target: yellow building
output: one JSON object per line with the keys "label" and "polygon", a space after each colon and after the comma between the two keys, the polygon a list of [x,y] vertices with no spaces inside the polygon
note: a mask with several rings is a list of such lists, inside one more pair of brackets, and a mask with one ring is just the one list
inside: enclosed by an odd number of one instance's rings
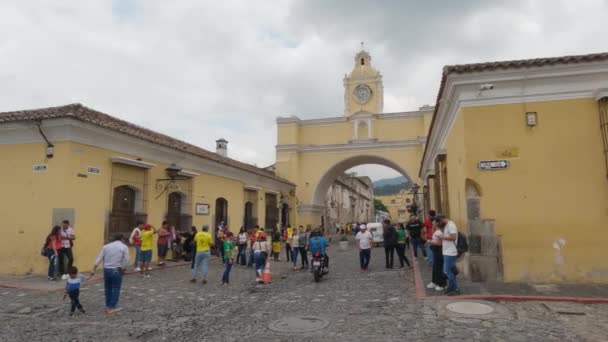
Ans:
{"label": "yellow building", "polygon": [[370,53],[362,49],[355,57],[352,72],[343,78],[345,109],[343,116],[304,120],[294,116],[277,118],[277,154],[275,167],[277,175],[296,184],[296,199],[297,209],[295,213],[296,224],[308,224],[319,225],[325,222],[325,198],[328,189],[339,176],[352,167],[365,164],[377,164],[389,167],[399,172],[407,178],[415,181],[426,139],[426,133],[430,125],[433,107],[425,106],[416,111],[392,113],[383,113],[383,93],[382,74],[372,66]]}
{"label": "yellow building", "polygon": [[65,218],[73,223],[77,238],[74,246],[75,264],[83,270],[89,269],[106,238],[113,232],[130,232],[138,218],[158,227],[164,219],[183,231],[194,225],[200,229],[204,223],[215,227],[223,220],[235,231],[245,224],[250,226],[256,223],[273,228],[280,224],[287,225],[294,200],[294,184],[267,171],[226,157],[227,142],[222,139],[217,141],[218,153],[214,153],[85,107],[79,104],[58,107],[0,113],[0,158],[3,162],[0,174],[4,196],[0,199],[1,216],[6,230],[0,245],[0,273],[44,273],[49,262],[37,253],[53,225],[59,224]]}
{"label": "yellow building", "polygon": [[430,190],[427,194],[427,205],[448,214],[461,230],[470,235],[471,253],[465,263],[467,273],[474,279],[503,279],[507,281],[608,283],[608,263],[603,253],[606,248],[605,236],[608,223],[608,181],[607,177],[608,125],[608,53],[589,55],[449,66],[445,67],[426,147],[419,174]]}
{"label": "yellow building", "polygon": [[405,189],[394,195],[376,195],[375,198],[379,200],[384,204],[388,211],[390,215],[390,219],[394,222],[404,222],[409,220],[409,215],[408,208],[413,202],[413,195],[406,189]]}

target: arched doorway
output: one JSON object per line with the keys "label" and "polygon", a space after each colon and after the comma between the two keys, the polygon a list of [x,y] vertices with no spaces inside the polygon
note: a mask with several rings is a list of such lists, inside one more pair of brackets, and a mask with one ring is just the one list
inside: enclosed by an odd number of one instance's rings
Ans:
{"label": "arched doorway", "polygon": [[228,224],[228,201],[224,198],[217,198],[215,204],[215,220],[214,231],[218,228],[221,223]]}
{"label": "arched doorway", "polygon": [[266,203],[265,211],[266,215],[265,220],[265,228],[270,231],[274,231],[277,227],[278,221],[278,204],[277,195],[273,193],[265,193],[265,205]]}
{"label": "arched doorway", "polygon": [[254,217],[253,212],[253,202],[249,201],[245,203],[244,212],[244,222],[243,226],[247,229],[250,229],[254,227],[257,223]]}
{"label": "arched doorway", "polygon": [[175,226],[177,230],[188,230],[192,224],[192,218],[188,211],[189,204],[187,201],[186,195],[180,192],[173,192],[168,195],[168,206],[166,220],[170,226]]}
{"label": "arched doorway", "polygon": [[283,203],[281,207],[281,227],[284,228],[288,227],[290,225],[289,218],[289,206],[287,203]]}
{"label": "arched doorway", "polygon": [[113,191],[112,208],[110,218],[109,233],[123,233],[130,232],[135,226],[138,219],[145,220],[145,215],[140,214],[141,218],[138,218],[135,211],[136,209],[136,197],[137,193],[136,189],[126,185],[116,187]]}

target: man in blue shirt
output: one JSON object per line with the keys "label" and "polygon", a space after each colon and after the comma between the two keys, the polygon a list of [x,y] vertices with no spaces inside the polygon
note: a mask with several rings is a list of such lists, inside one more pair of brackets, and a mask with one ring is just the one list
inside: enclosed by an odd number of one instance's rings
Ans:
{"label": "man in blue shirt", "polygon": [[311,236],[309,240],[309,248],[313,257],[315,253],[319,252],[324,259],[324,272],[328,272],[329,258],[326,252],[326,248],[328,245],[328,241],[321,235],[319,229],[312,230]]}

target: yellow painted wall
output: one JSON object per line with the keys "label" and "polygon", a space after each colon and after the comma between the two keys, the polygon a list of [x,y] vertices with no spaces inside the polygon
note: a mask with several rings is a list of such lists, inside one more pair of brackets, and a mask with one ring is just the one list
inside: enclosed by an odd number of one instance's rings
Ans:
{"label": "yellow painted wall", "polygon": [[[608,187],[599,124],[598,104],[592,99],[567,100],[464,108],[450,135],[447,148],[448,153],[450,214],[462,228],[466,222],[466,197],[464,193],[465,178],[470,178],[479,184],[482,192],[481,211],[482,218],[496,220],[495,229],[502,238],[504,265],[504,277],[506,281],[555,282],[608,282],[608,264],[601,253],[606,248],[603,237],[608,217]],[[512,154],[510,169],[497,171],[479,171],[477,164],[480,160],[506,159],[504,154]],[[526,127],[524,114],[528,111],[537,111],[539,125],[533,129]],[[553,247],[554,243],[562,238],[565,244],[559,251]]]}
{"label": "yellow painted wall", "polygon": [[343,123],[338,123],[330,125],[310,125],[300,126],[298,143],[308,145],[344,144],[353,138],[353,130],[351,122],[345,122]]}
{"label": "yellow painted wall", "polygon": [[424,126],[424,118],[413,117],[415,118],[408,118],[377,120],[373,122],[374,137],[378,137],[379,142],[380,141],[412,140],[425,135]]}
{"label": "yellow painted wall", "polygon": [[[408,220],[410,213],[405,211],[399,216],[399,209],[405,210],[407,206],[412,204],[412,200],[413,196],[408,193],[401,193],[399,194],[391,195],[375,196],[375,198],[381,201],[387,208],[391,216],[391,220],[395,222],[404,222]],[[395,203],[391,203],[394,199]],[[409,199],[409,202],[406,200]]]}
{"label": "yellow painted wall", "polygon": [[[55,143],[55,154],[53,158],[45,161],[45,145],[36,143],[13,145],[0,145],[0,160],[6,161],[1,171],[0,183],[5,194],[0,204],[1,214],[7,233],[0,241],[0,255],[4,261],[0,265],[0,273],[46,273],[49,260],[39,255],[39,251],[53,224],[59,224],[61,220],[52,223],[52,208],[75,208],[74,230],[77,237],[74,248],[75,265],[83,271],[90,269],[104,241],[112,197],[111,186],[112,157],[118,155],[129,157],[123,153],[70,142]],[[244,211],[244,185],[241,181],[205,174],[193,178],[193,186],[190,213],[193,217],[193,224],[200,228],[204,224],[214,225],[215,200],[221,196],[228,200],[229,225],[233,231],[237,231],[243,223]],[[156,179],[166,178],[165,168],[169,165],[153,160],[145,160],[157,165],[148,170],[148,190],[146,211],[149,224],[159,227],[167,212],[167,192],[158,197],[160,191],[156,186]],[[194,215],[194,203],[210,203],[210,215]],[[265,217],[264,201],[260,201],[257,209],[258,221],[264,223]],[[48,172],[32,173],[33,164],[48,164]],[[88,166],[100,167],[101,172],[98,176],[86,173]],[[261,189],[257,194],[263,198],[266,189]],[[88,177],[78,177],[79,173],[85,173]]]}

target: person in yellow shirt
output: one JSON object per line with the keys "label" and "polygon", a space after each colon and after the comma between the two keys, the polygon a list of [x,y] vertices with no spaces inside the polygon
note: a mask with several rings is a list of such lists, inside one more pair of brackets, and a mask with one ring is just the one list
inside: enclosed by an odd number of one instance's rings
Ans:
{"label": "person in yellow shirt", "polygon": [[286,261],[290,263],[292,249],[291,246],[291,240],[293,232],[293,229],[289,225],[285,230],[284,237],[286,252]]}
{"label": "person in yellow shirt", "polygon": [[149,270],[149,266],[151,262],[152,258],[152,252],[154,240],[154,235],[158,230],[149,224],[145,224],[141,232],[141,242],[140,257],[141,261],[140,268],[140,274],[145,277],[150,277]]}
{"label": "person in yellow shirt", "polygon": [[196,283],[199,270],[202,264],[202,283],[203,285],[207,283],[208,266],[211,253],[211,248],[214,246],[212,237],[209,232],[209,225],[204,225],[201,232],[195,234],[194,241],[196,252],[195,258],[192,278],[190,282]]}

